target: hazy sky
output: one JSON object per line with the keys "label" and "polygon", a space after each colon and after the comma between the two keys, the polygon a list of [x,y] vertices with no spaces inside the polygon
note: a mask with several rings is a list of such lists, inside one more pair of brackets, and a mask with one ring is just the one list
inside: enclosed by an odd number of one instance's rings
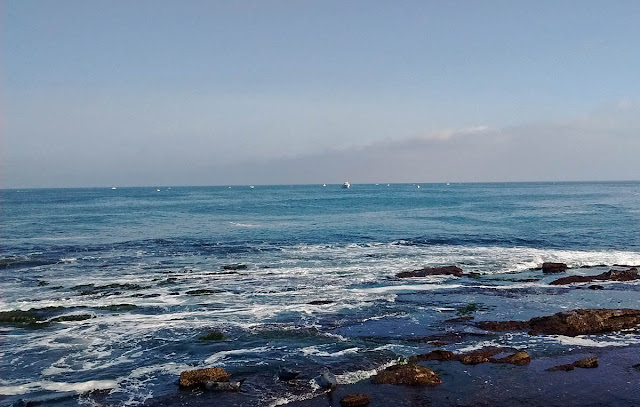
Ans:
{"label": "hazy sky", "polygon": [[410,182],[640,179],[640,1],[399,1],[248,1],[0,0],[2,187],[54,186],[195,185],[254,183]]}

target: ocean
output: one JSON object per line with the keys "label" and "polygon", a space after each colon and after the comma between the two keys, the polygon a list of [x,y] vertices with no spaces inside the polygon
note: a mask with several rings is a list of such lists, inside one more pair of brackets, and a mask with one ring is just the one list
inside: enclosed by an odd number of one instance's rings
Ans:
{"label": "ocean", "polygon": [[[620,394],[598,398],[576,383],[571,404],[562,393],[538,383],[530,388],[521,382],[537,379],[552,362],[575,355],[599,353],[605,360],[612,350],[640,350],[640,332],[582,337],[530,336],[525,333],[486,333],[469,322],[449,325],[446,321],[461,315],[481,320],[522,320],[575,308],[640,308],[640,286],[637,282],[605,283],[603,291],[548,285],[557,276],[545,275],[538,269],[544,261],[565,262],[571,274],[594,274],[618,265],[640,265],[640,182],[534,183],[361,184],[345,189],[338,185],[166,187],[0,190],[0,312],[32,310],[30,323],[0,322],[0,406],[30,401],[47,405],[206,405],[213,400],[220,406],[338,405],[310,381],[324,366],[337,375],[339,387],[363,386],[377,371],[409,356],[433,350],[426,339],[456,335],[458,339],[446,345],[449,350],[464,351],[494,344],[528,350],[534,360],[531,366],[512,371],[502,366],[462,367],[451,365],[437,366],[444,375],[442,389],[382,391],[388,387],[365,387],[382,401],[392,393],[395,405],[470,405],[476,400],[501,403],[500,392],[492,390],[492,378],[502,378],[515,406],[537,396],[548,405],[589,405],[639,405],[640,374],[611,365],[606,371],[620,378],[606,383]],[[202,367],[224,367],[235,379],[245,379],[241,393],[210,394],[177,389],[180,371]],[[394,276],[401,271],[455,264],[474,277],[438,276],[404,279]],[[292,384],[276,379],[280,366],[299,370],[301,378]],[[204,340],[200,337],[211,331],[222,333],[222,340]],[[582,371],[566,377],[585,379]]]}

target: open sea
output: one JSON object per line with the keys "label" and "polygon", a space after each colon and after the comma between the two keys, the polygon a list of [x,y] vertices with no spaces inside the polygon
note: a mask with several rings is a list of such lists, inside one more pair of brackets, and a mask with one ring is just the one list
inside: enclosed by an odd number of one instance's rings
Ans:
{"label": "open sea", "polygon": [[[555,278],[538,271],[543,261],[565,262],[571,267],[567,274],[597,274],[616,265],[640,265],[640,182],[584,183],[399,184],[353,185],[349,190],[336,185],[105,188],[0,190],[0,311],[31,310],[40,318],[32,324],[0,323],[0,406],[20,405],[20,400],[42,405],[137,406],[217,405],[222,406],[338,406],[337,398],[330,398],[310,380],[325,366],[337,375],[339,386],[360,386],[379,370],[409,356],[435,349],[424,338],[456,336],[445,348],[459,352],[496,344],[528,350],[534,360],[528,367],[434,365],[444,379],[442,387],[417,390],[378,390],[377,400],[394,399],[377,405],[477,405],[504,404],[494,381],[511,390],[511,405],[526,405],[526,399],[545,399],[545,405],[640,405],[640,372],[606,361],[612,349],[640,354],[640,332],[570,338],[561,336],[530,336],[525,333],[486,333],[470,323],[450,324],[446,320],[468,314],[479,320],[527,319],[575,308],[640,308],[639,283],[603,283],[606,289],[598,291],[548,285]],[[575,380],[573,399],[541,378],[546,368],[581,355],[599,354],[615,395],[595,395],[583,384],[591,372],[561,372],[563,380]],[[180,371],[201,367],[224,367],[236,380],[245,378],[241,393],[208,394],[177,389]],[[397,272],[453,264],[476,277],[438,276],[399,280]],[[283,383],[276,378],[281,365],[302,372],[296,383]],[[222,340],[205,341],[199,338],[211,330],[223,333]]]}

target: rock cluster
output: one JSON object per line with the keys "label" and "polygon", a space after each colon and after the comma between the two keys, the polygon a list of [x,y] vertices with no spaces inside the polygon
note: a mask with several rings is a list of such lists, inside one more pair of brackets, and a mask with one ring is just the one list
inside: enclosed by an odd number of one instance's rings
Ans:
{"label": "rock cluster", "polygon": [[370,397],[365,394],[351,393],[353,394],[348,394],[341,399],[340,402],[341,407],[364,407],[370,404]]}
{"label": "rock cluster", "polygon": [[458,277],[464,276],[462,269],[456,266],[445,266],[443,267],[427,267],[422,269],[411,271],[401,272],[395,275],[400,278],[417,277],[421,277],[439,275],[452,275]]}
{"label": "rock cluster", "polygon": [[573,362],[575,363],[569,364],[558,365],[547,369],[550,371],[570,371],[577,367],[578,368],[598,368],[598,359],[595,357],[590,357],[586,358]]}
{"label": "rock cluster", "polygon": [[417,355],[411,358],[412,361],[457,361],[467,365],[472,365],[489,362],[494,363],[504,363],[518,365],[522,366],[530,363],[530,356],[525,352],[519,351],[500,358],[493,357],[502,353],[513,352],[512,350],[496,347],[491,347],[475,351],[457,355],[450,351],[441,350],[437,350],[424,354]]}
{"label": "rock cluster", "polygon": [[550,283],[552,285],[564,285],[574,283],[584,283],[596,281],[630,281],[640,279],[637,268],[631,268],[627,270],[617,270],[613,269],[595,276],[570,276],[557,279]]}
{"label": "rock cluster", "polygon": [[578,309],[570,311],[561,312],[550,316],[532,318],[528,321],[484,321],[476,323],[480,328],[493,331],[529,330],[529,334],[533,335],[542,334],[555,334],[571,336],[606,333],[637,327],[640,323],[640,310],[632,309]]}
{"label": "rock cluster", "polygon": [[179,384],[182,387],[204,386],[209,382],[229,382],[229,375],[223,368],[206,368],[204,369],[200,369],[183,371],[180,375]]}
{"label": "rock cluster", "polygon": [[542,266],[542,270],[544,274],[553,273],[558,273],[566,271],[568,267],[565,263],[544,262]]}

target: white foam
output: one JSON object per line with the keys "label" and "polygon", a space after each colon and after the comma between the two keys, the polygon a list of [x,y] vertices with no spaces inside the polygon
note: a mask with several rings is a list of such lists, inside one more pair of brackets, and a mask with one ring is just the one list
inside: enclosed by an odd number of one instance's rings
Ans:
{"label": "white foam", "polygon": [[206,364],[216,364],[221,366],[225,365],[224,364],[223,360],[232,355],[240,355],[262,353],[270,351],[273,347],[258,347],[254,348],[246,349],[241,349],[225,351],[221,351],[214,354],[207,358],[205,361]]}
{"label": "white foam", "polygon": [[330,358],[343,356],[349,354],[355,354],[359,352],[360,348],[356,347],[345,349],[340,351],[332,352],[327,352],[319,349],[320,346],[310,346],[308,347],[302,348],[299,350],[303,355],[312,356],[325,357]]}
{"label": "white foam", "polygon": [[91,381],[71,383],[65,382],[43,381],[29,382],[31,383],[20,385],[0,385],[0,394],[9,396],[14,395],[26,394],[26,393],[39,390],[44,390],[62,392],[68,392],[83,393],[94,390],[115,389],[118,385],[116,381],[112,380],[89,380]]}

